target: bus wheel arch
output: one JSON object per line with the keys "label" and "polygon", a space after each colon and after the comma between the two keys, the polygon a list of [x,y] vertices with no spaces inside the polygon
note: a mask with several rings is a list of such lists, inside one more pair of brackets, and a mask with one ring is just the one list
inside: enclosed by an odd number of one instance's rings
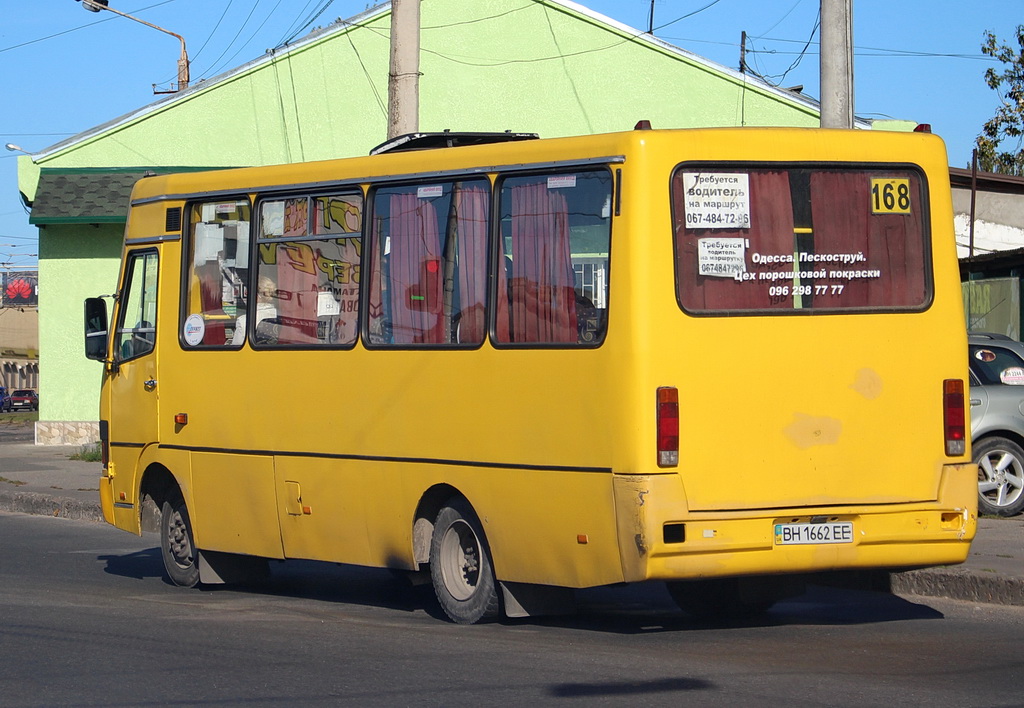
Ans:
{"label": "bus wheel arch", "polygon": [[430,561],[430,547],[435,522],[440,511],[451,498],[461,495],[459,491],[450,485],[441,483],[433,486],[425,491],[420,499],[414,516],[413,535],[413,548],[414,560],[421,568],[427,566]]}
{"label": "bus wheel arch", "polygon": [[[180,486],[172,473],[162,465],[152,464],[145,471],[139,494],[143,530],[159,530],[161,556],[168,579],[175,585],[192,588],[199,583],[199,554],[195,544],[191,517]],[[156,528],[152,528],[154,520]]]}
{"label": "bus wheel arch", "polygon": [[496,619],[501,613],[497,580],[493,568],[490,549],[479,518],[469,502],[460,494],[449,498],[440,509],[433,524],[429,554],[431,581],[440,607],[450,619],[459,624],[469,624]]}
{"label": "bus wheel arch", "polygon": [[177,481],[171,472],[161,464],[153,463],[144,472],[138,496],[141,527],[142,532],[149,532],[160,533],[160,518],[164,501],[175,494],[181,494],[180,488]]}

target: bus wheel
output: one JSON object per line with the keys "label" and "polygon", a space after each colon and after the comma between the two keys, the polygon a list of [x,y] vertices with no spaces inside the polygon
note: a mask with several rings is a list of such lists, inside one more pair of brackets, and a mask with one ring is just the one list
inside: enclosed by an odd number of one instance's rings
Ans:
{"label": "bus wheel", "polygon": [[678,607],[695,618],[716,621],[728,619],[750,619],[765,614],[777,601],[800,593],[802,586],[791,583],[775,582],[773,578],[750,579],[728,578],[719,578],[706,580],[667,582],[667,589]]}
{"label": "bus wheel", "polygon": [[480,524],[468,503],[461,499],[452,499],[438,514],[431,539],[430,568],[432,584],[441,607],[450,619],[459,624],[470,624],[497,617],[499,613],[497,587],[486,542]]}
{"label": "bus wheel", "polygon": [[194,587],[199,582],[198,555],[194,544],[190,518],[185,502],[179,494],[168,499],[162,504],[161,533],[161,554],[165,570],[169,579],[176,585],[186,587]]}

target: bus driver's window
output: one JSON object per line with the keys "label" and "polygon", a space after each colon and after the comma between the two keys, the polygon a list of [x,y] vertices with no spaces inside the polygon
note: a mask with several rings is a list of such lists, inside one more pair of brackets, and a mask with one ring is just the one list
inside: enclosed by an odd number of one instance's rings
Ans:
{"label": "bus driver's window", "polygon": [[148,353],[154,349],[156,319],[158,258],[156,252],[145,252],[131,256],[126,271],[126,278],[121,296],[123,302],[116,334],[116,356],[122,361],[138,357]]}

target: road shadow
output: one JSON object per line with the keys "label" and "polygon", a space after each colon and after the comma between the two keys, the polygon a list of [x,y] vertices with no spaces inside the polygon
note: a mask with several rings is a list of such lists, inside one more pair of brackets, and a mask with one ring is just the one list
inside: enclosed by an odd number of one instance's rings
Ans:
{"label": "road shadow", "polygon": [[153,548],[122,555],[98,555],[98,560],[105,563],[104,572],[109,574],[138,580],[150,578],[159,578],[163,576],[163,567],[159,548]]}
{"label": "road shadow", "polygon": [[530,619],[536,623],[567,628],[623,634],[647,634],[652,633],[780,626],[845,626],[914,620],[943,619],[942,613],[926,605],[913,602],[887,592],[812,585],[801,595],[778,603],[764,614],[753,617],[734,617],[722,619],[711,619],[692,616],[676,608],[663,584],[654,582],[620,587],[577,590],[577,615]]}
{"label": "road shadow", "polygon": [[556,684],[548,689],[549,695],[560,698],[605,698],[613,696],[632,696],[637,697],[659,693],[673,693],[710,690],[718,688],[713,682],[702,679],[680,677],[624,682],[618,681]]}
{"label": "road shadow", "polygon": [[[712,621],[688,615],[677,608],[662,583],[650,583],[576,590],[577,613],[569,615],[505,619],[500,623],[512,626],[525,624],[628,635],[662,632],[695,632],[724,628],[791,626],[843,626],[897,621],[942,619],[943,614],[924,604],[919,604],[887,592],[812,585],[802,595],[779,603],[766,613],[755,618],[737,618]],[[210,593],[249,593],[262,596],[277,596],[336,604],[348,604],[382,608],[407,613],[422,612],[435,619],[447,621],[429,584],[412,584],[407,574],[389,570],[313,561],[270,561],[270,572],[266,578],[238,584],[202,586],[193,592]],[[159,578],[166,584],[159,548],[152,548],[128,554],[100,556],[107,573],[135,579]]]}

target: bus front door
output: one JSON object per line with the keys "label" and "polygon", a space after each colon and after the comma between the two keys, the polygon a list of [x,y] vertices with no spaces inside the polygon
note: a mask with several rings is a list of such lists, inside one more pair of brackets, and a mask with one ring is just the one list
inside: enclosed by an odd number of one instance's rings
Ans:
{"label": "bus front door", "polygon": [[136,531],[139,518],[137,492],[138,461],[147,446],[156,442],[158,437],[158,391],[156,335],[158,256],[156,250],[141,250],[127,253],[126,263],[112,345],[113,365],[108,375],[107,392],[110,402],[107,407],[108,435],[110,446],[110,461],[108,472],[113,499],[114,523],[120,528]]}

